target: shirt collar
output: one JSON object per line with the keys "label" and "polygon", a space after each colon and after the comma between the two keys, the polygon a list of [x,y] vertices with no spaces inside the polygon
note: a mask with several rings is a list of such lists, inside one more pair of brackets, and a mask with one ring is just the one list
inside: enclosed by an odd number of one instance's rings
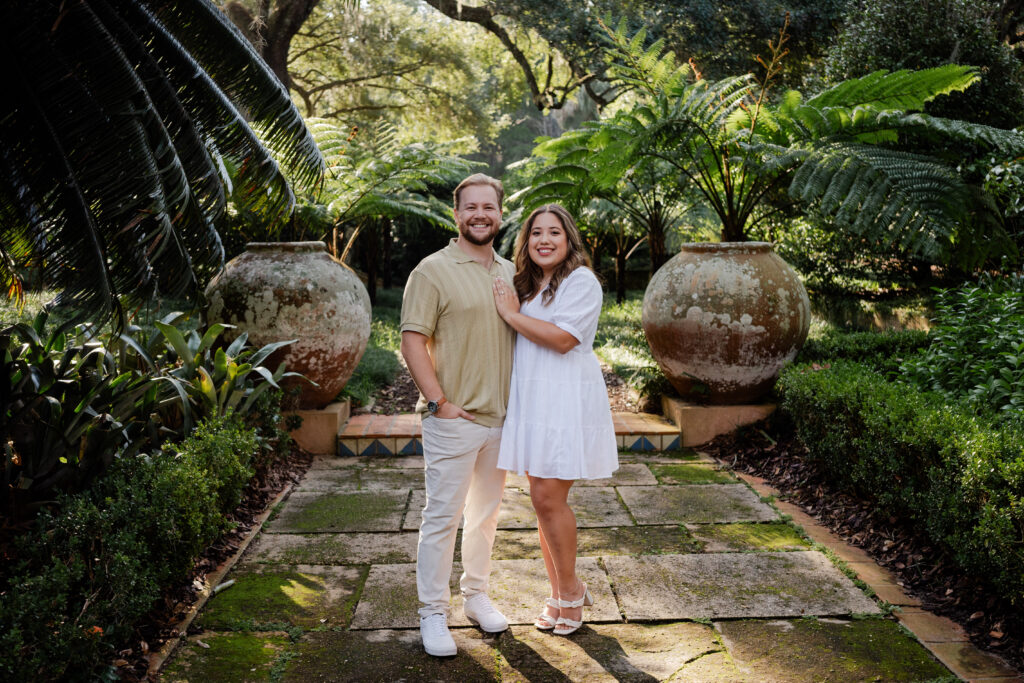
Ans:
{"label": "shirt collar", "polygon": [[[447,255],[458,263],[462,263],[475,262],[475,259],[460,248],[456,242],[456,238],[451,238],[449,244],[445,249]],[[492,247],[493,262],[496,263],[499,261],[499,257],[497,253]]]}

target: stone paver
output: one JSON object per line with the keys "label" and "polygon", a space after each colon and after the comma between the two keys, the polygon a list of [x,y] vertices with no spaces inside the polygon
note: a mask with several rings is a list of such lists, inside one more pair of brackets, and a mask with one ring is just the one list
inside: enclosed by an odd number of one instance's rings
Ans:
{"label": "stone paver", "polygon": [[[578,482],[569,493],[578,521],[578,571],[597,601],[585,611],[586,626],[568,639],[537,631],[532,625],[548,589],[526,477],[508,476],[493,554],[490,595],[513,625],[502,635],[485,634],[465,620],[457,584],[460,571],[457,543],[450,624],[460,652],[450,659],[426,656],[419,641],[415,571],[417,533],[425,499],[422,456],[319,456],[229,576],[236,584],[214,596],[194,623],[209,630],[189,638],[163,670],[163,680],[229,682],[252,680],[429,681],[770,681],[950,680],[949,667],[965,679],[1009,681],[1014,674],[999,659],[975,649],[951,623],[915,607],[918,603],[864,552],[845,544],[798,507],[780,500],[768,483],[731,470],[701,452],[687,451],[620,453],[620,468],[610,480]],[[798,533],[799,528],[844,560],[884,600],[906,608],[895,616],[922,639],[916,641]],[[391,439],[390,428],[413,417],[371,416],[360,439]],[[787,524],[765,497],[793,519]]]}
{"label": "stone paver", "polygon": [[409,496],[409,490],[396,491],[344,492],[323,491],[319,492],[295,492],[287,500],[279,516],[264,527],[268,533],[294,533],[360,531],[399,531]]}
{"label": "stone paver", "polygon": [[650,470],[660,484],[732,484],[737,483],[737,479],[727,472],[721,470],[715,466],[708,464],[651,464]]}
{"label": "stone paver", "polygon": [[713,553],[721,552],[756,551],[804,550],[810,546],[792,527],[784,523],[770,523],[697,524],[693,524],[688,527],[695,540],[703,545],[703,552]]}
{"label": "stone paver", "polygon": [[161,672],[160,680],[166,683],[194,683],[214,681],[252,683],[267,681],[273,666],[290,645],[288,634],[281,632],[238,633],[224,633],[208,632],[190,638],[177,651]]}
{"label": "stone paver", "polygon": [[[671,624],[598,624],[584,628],[571,638],[556,638],[530,627],[515,626],[499,639],[499,648],[502,658],[517,675],[501,680],[524,681],[579,680],[594,681],[712,681],[741,680],[741,675],[729,659],[711,627],[694,623],[684,622]],[[562,678],[562,672],[571,672],[572,678]]]}
{"label": "stone paver", "polygon": [[356,467],[346,468],[329,468],[310,470],[299,484],[295,487],[295,491],[303,492],[308,491],[359,491],[361,469]]}
{"label": "stone paver", "polygon": [[283,678],[284,682],[307,683],[314,681],[464,681],[481,682],[505,680],[496,662],[497,640],[473,628],[452,629],[459,655],[448,658],[436,658],[424,654],[418,630],[332,631],[305,634],[294,651],[297,655],[286,664]]}
{"label": "stone paver", "polygon": [[[579,528],[624,526],[633,525],[633,520],[612,488],[602,488],[584,487],[570,489],[569,499],[577,518],[577,524]],[[498,529],[537,529],[537,521],[528,493],[516,488],[506,488],[504,492],[498,524]],[[425,491],[414,490],[410,499],[409,510],[402,528],[406,530],[418,530],[422,519],[422,510],[425,503]]]}
{"label": "stone paver", "polygon": [[[648,466],[642,463],[632,463],[620,462],[619,468],[610,479],[579,480],[574,484],[574,488],[583,487],[598,487],[644,485],[654,485],[659,483]],[[506,478],[506,487],[520,488],[524,491],[529,491],[529,482],[527,477],[510,472]]]}
{"label": "stone paver", "polygon": [[819,552],[732,553],[625,557],[617,556],[602,558],[628,620],[771,617],[879,613],[879,608]]}
{"label": "stone paver", "polygon": [[[638,526],[582,528],[577,531],[577,552],[579,557],[595,557],[614,554],[631,555],[688,552],[699,552],[702,544],[685,527],[670,525],[666,526]],[[493,559],[530,559],[542,557],[537,530],[498,530],[492,555]]]}
{"label": "stone paver", "polygon": [[286,623],[311,629],[322,624],[347,625],[350,619],[353,601],[364,574],[360,568],[304,565],[291,566],[253,565],[232,572],[235,584],[212,597],[197,621],[204,628],[216,630],[232,629],[247,624]]}
{"label": "stone paver", "polygon": [[400,533],[368,533],[264,534],[255,541],[249,552],[242,560],[242,564],[261,563],[334,565],[389,564],[415,561],[417,534],[412,532]]}
{"label": "stone paver", "polygon": [[660,486],[621,487],[617,491],[639,524],[747,522],[776,521],[779,517],[773,509],[761,501],[749,488],[741,484],[722,484],[716,485]]}
{"label": "stone paver", "polygon": [[[417,612],[418,605],[415,576],[415,565],[408,564],[374,565],[371,569],[352,623],[352,629],[417,628],[419,624]],[[492,563],[489,594],[493,603],[500,608],[512,624],[531,624],[548,594],[548,583],[542,560],[500,560]],[[577,567],[578,574],[589,586],[596,605],[586,608],[587,620],[594,622],[621,621],[621,617],[607,577],[594,558],[580,558]],[[452,626],[471,626],[462,613],[462,599],[458,589],[458,578],[462,570],[457,563],[452,576],[452,604],[449,622]]]}
{"label": "stone paver", "polygon": [[422,488],[425,482],[422,469],[404,468],[366,468],[350,467],[348,468],[329,468],[312,470],[307,474],[296,488],[297,491],[368,491]]}
{"label": "stone paver", "polygon": [[850,621],[831,619],[798,619],[775,621],[751,620],[716,622],[715,626],[722,635],[722,639],[738,668],[752,680],[780,683],[820,681],[927,681],[948,677],[948,672],[918,643],[903,636],[892,621],[880,619],[870,619]]}

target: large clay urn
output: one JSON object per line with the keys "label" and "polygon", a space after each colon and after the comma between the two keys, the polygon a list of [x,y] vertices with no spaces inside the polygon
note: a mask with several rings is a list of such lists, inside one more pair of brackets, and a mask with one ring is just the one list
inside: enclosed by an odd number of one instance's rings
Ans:
{"label": "large clay urn", "polygon": [[646,290],[642,311],[643,327],[655,361],[683,398],[717,404],[739,404],[756,402],[770,391],[782,367],[793,359],[809,333],[810,306],[807,293],[794,270],[773,252],[771,244],[763,242],[685,243],[680,252],[656,272]]}
{"label": "large clay urn", "polygon": [[285,242],[281,243],[248,243],[245,252],[228,262],[224,270],[207,287],[207,323],[220,322],[237,326],[231,333],[247,332],[250,343],[260,346],[277,341],[297,340],[292,344],[278,350],[265,364],[273,370],[284,360],[287,370],[300,373],[317,384],[291,378],[285,380],[287,386],[298,386],[301,390],[297,403],[290,401],[287,407],[309,409],[321,408],[335,398],[352,375],[365,349],[370,334],[371,306],[365,287],[354,272],[331,258],[323,242]]}

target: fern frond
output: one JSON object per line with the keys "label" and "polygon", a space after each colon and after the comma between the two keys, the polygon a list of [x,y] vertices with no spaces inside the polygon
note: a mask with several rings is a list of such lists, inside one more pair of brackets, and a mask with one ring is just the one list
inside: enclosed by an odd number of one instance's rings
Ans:
{"label": "fern frond", "polygon": [[946,248],[964,216],[968,201],[967,190],[959,176],[950,168],[929,157],[868,145],[844,143],[832,143],[810,151],[793,176],[789,189],[790,195],[798,200],[814,204],[821,212],[855,233],[896,246],[924,257],[934,258]]}
{"label": "fern frond", "polygon": [[878,117],[879,122],[892,128],[909,129],[940,133],[943,137],[974,143],[982,143],[1007,155],[1018,156],[1024,154],[1024,134],[1016,130],[1006,130],[960,120],[941,118],[922,113],[885,112]]}
{"label": "fern frond", "polygon": [[852,108],[859,106],[869,106],[878,110],[900,109],[906,111],[916,111],[922,109],[926,103],[941,95],[964,90],[981,78],[974,67],[951,64],[915,71],[902,70],[893,72],[879,70],[860,78],[848,79],[826,90],[807,101],[806,105],[820,109],[838,106]]}

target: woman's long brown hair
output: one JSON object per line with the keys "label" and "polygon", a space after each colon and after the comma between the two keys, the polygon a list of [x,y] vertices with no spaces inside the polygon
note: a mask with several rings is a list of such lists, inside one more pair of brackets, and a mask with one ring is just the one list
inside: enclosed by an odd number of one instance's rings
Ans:
{"label": "woman's long brown hair", "polygon": [[567,256],[555,269],[542,298],[542,304],[547,305],[552,301],[560,283],[579,266],[591,266],[590,258],[584,249],[581,234],[573,218],[565,208],[557,204],[548,204],[535,209],[524,222],[516,240],[514,261],[516,269],[514,284],[518,296],[521,301],[529,300],[538,294],[543,276],[543,270],[530,259],[528,245],[530,232],[537,217],[546,213],[550,213],[557,217],[563,227],[567,240]]}

